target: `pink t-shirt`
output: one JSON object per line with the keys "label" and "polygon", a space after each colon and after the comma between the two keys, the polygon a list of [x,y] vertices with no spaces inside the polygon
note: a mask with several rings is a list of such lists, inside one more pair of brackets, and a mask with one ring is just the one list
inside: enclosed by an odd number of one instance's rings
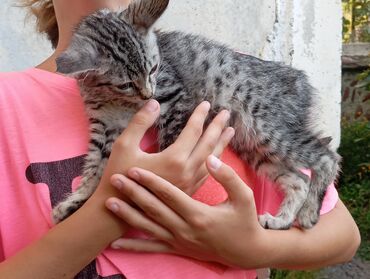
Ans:
{"label": "pink t-shirt", "polygon": [[[0,118],[2,131],[0,135],[0,261],[10,257],[22,248],[43,235],[52,227],[50,215],[52,207],[62,199],[68,191],[77,187],[84,156],[87,152],[88,134],[88,122],[76,82],[72,79],[37,69],[31,69],[21,72],[0,74]],[[255,278],[255,272],[235,269],[172,255],[156,254],[139,254],[108,249],[75,278],[95,278],[98,274],[104,278],[123,278],[122,273],[127,279],[162,278],[244,278]],[[254,192],[258,214],[266,212],[275,213],[282,199],[281,193],[268,180],[257,177],[229,148],[222,156],[223,161],[233,167]],[[210,177],[193,197],[199,200],[212,205],[223,202],[227,197],[223,188]],[[338,199],[337,192],[332,184],[327,192],[321,214],[326,213],[334,207]],[[154,134],[148,133],[142,143],[142,149],[147,150],[154,146]]]}

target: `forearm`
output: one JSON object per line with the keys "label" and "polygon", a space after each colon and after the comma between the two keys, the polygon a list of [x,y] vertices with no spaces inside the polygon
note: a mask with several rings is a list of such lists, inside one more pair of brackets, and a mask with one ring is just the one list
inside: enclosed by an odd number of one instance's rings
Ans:
{"label": "forearm", "polygon": [[22,279],[29,278],[31,273],[32,278],[44,279],[57,278],[72,278],[89,263],[111,242],[121,236],[125,230],[124,224],[104,208],[105,197],[100,197],[96,199],[92,197],[82,208],[63,222],[59,224],[52,229],[44,236],[12,257],[0,264],[0,278]]}
{"label": "forearm", "polygon": [[349,213],[341,201],[339,201],[334,209],[330,212],[322,216],[318,224],[312,229],[305,231],[295,228],[285,231],[277,231],[271,230],[267,231],[267,241],[266,246],[268,257],[266,260],[269,266],[281,269],[313,269],[345,262],[350,260],[354,255],[360,243],[360,236],[357,227]]}

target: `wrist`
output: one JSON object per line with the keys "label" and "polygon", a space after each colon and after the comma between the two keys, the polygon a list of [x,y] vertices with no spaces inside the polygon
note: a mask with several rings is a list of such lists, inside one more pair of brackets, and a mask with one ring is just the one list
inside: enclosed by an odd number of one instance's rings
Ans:
{"label": "wrist", "polygon": [[125,226],[105,209],[104,204],[104,200],[97,200],[96,197],[92,197],[77,211],[68,218],[54,227],[42,237],[23,249],[0,265],[0,278],[28,278],[29,274],[33,274],[35,278],[50,278],[50,274],[53,274],[55,278],[72,278],[89,263],[114,240],[120,237],[125,230]]}
{"label": "wrist", "polygon": [[270,234],[269,230],[266,230],[261,227],[259,227],[252,233],[247,236],[248,240],[234,248],[235,254],[233,254],[227,259],[228,265],[244,269],[256,269],[270,267],[272,262],[277,258],[272,254],[272,249],[275,249],[270,240]]}
{"label": "wrist", "polygon": [[[80,219],[87,223],[91,222],[94,223],[99,223],[94,225],[94,229],[98,232],[100,231],[104,234],[107,244],[121,237],[128,230],[128,225],[121,219],[115,215],[109,210],[106,207],[105,203],[108,198],[120,196],[113,191],[109,191],[107,192],[98,194],[91,196],[76,214],[80,214],[81,215]],[[109,230],[109,232],[106,231]]]}
{"label": "wrist", "polygon": [[[265,252],[267,256],[264,268],[265,267],[280,268],[285,268],[289,266],[295,262],[302,257],[302,251],[303,251],[302,247],[309,247],[304,244],[305,238],[301,236],[304,232],[298,229],[293,227],[288,230],[266,230],[266,243]],[[310,251],[305,251],[308,253]]]}

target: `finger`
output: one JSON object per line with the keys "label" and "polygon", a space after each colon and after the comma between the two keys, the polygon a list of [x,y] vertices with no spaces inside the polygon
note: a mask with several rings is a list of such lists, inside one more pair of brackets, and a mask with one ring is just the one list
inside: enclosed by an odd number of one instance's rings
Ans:
{"label": "finger", "polygon": [[162,242],[157,241],[153,240],[135,239],[118,239],[111,244],[112,249],[121,249],[136,252],[160,253],[173,253],[173,251],[170,247],[170,246]]}
{"label": "finger", "polygon": [[109,198],[106,202],[106,207],[119,217],[125,222],[134,228],[142,231],[147,233],[155,238],[168,241],[173,239],[173,235],[167,230],[155,223],[140,212],[125,202],[119,199],[115,198]]}
{"label": "finger", "polygon": [[134,169],[130,169],[128,173],[129,177],[133,179],[148,189],[152,192],[164,203],[182,217],[188,222],[190,222],[194,216],[198,216],[202,214],[205,210],[206,205],[203,204],[198,201],[194,200],[181,190],[162,178],[158,176],[153,173],[146,170],[137,168],[132,168]]}
{"label": "finger", "polygon": [[227,147],[234,136],[235,135],[235,131],[232,127],[228,127],[228,128],[224,130],[213,152],[213,155],[217,156],[215,157],[220,157],[223,152],[225,149]]}
{"label": "finger", "polygon": [[218,114],[209,125],[196,146],[189,159],[189,163],[196,169],[202,165],[209,155],[213,153],[220,137],[223,131],[230,116],[230,112],[224,110]]}
{"label": "finger", "polygon": [[145,214],[159,224],[170,231],[175,231],[184,230],[188,227],[183,219],[158,198],[143,187],[132,180],[122,175],[113,175],[111,181],[112,185],[119,189],[122,193],[144,211]]}
{"label": "finger", "polygon": [[129,123],[127,127],[119,137],[116,142],[122,141],[123,144],[129,143],[131,147],[132,146],[139,146],[140,143],[145,133],[155,122],[159,115],[160,111],[158,102],[154,100],[149,100],[142,109],[133,116]]}
{"label": "finger", "polygon": [[194,111],[187,123],[187,124],[178,137],[174,144],[167,148],[167,152],[171,152],[173,155],[173,152],[179,153],[179,151],[182,152],[184,157],[188,158],[196,145],[203,132],[204,123],[208,115],[209,110],[210,106],[209,102],[202,102]]}
{"label": "finger", "polygon": [[215,179],[217,181],[222,185],[228,194],[230,201],[239,204],[244,205],[249,202],[253,201],[253,192],[242,180],[231,167],[223,163],[223,162],[213,155],[210,155],[207,160],[207,167],[209,172]]}
{"label": "finger", "polygon": [[[199,165],[195,170],[193,177],[194,177],[193,181],[196,181],[194,185],[191,185],[194,187],[189,187],[186,189],[181,189],[185,192],[190,196],[196,192],[199,188],[199,187],[203,185],[205,181],[208,177],[209,173],[205,163],[206,158],[203,158]],[[235,133],[233,128],[229,127],[222,133],[213,153],[214,155],[218,157],[222,154],[224,150],[228,145],[234,134]]]}

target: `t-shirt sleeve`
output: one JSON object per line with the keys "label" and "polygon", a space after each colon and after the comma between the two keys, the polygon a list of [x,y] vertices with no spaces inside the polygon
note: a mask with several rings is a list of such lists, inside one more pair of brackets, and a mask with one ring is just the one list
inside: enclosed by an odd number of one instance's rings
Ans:
{"label": "t-shirt sleeve", "polygon": [[320,215],[323,215],[329,212],[334,208],[337,203],[339,199],[339,196],[337,191],[334,185],[334,183],[331,183],[327,189],[327,191],[325,197],[324,197],[320,213]]}

